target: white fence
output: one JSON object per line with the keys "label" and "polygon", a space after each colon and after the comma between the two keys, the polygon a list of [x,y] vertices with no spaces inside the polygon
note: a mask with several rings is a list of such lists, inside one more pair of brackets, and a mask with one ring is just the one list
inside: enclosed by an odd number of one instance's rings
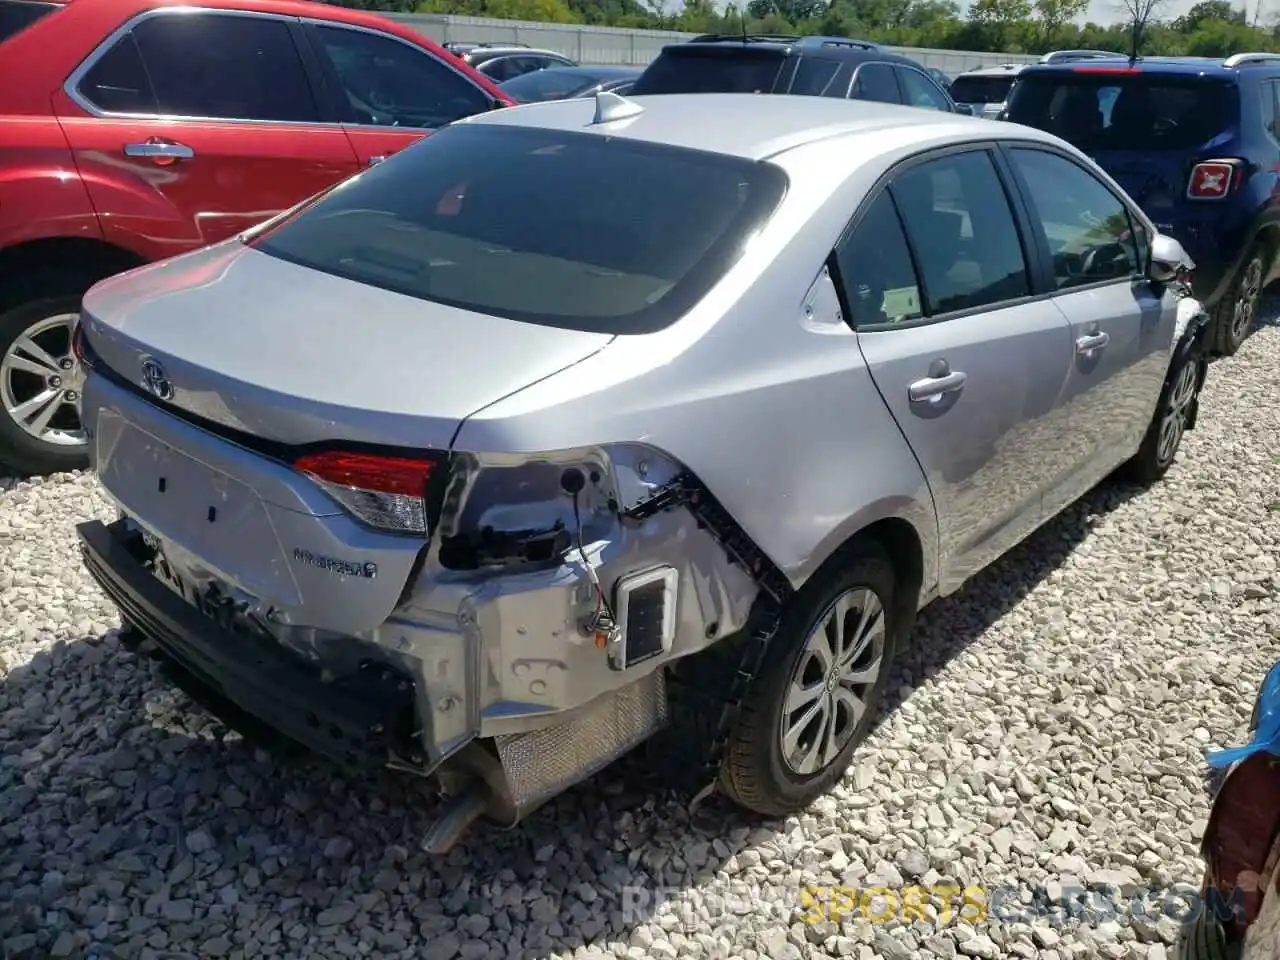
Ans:
{"label": "white fence", "polygon": [[[544,23],[434,14],[384,14],[437,41],[516,42],[561,53],[581,63],[643,65],[649,63],[665,45],[690,39],[693,34],[656,30]],[[1036,56],[962,51],[891,47],[892,51],[905,55],[926,66],[935,67],[952,74],[975,67],[1014,62],[1035,62]]]}

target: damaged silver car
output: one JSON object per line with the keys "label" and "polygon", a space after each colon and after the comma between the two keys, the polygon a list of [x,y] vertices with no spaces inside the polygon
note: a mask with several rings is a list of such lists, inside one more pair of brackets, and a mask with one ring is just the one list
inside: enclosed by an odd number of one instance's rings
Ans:
{"label": "damaged silver car", "polygon": [[83,409],[95,468],[121,517],[78,527],[86,566],[120,608],[128,640],[147,642],[216,711],[264,726],[357,770],[389,767],[435,778],[450,801],[425,847],[444,851],[478,816],[504,827],[641,743],[692,791],[716,783],[738,804],[774,817],[802,808],[839,780],[873,719],[892,662],[922,605],[953,590],[1119,467],[1148,483],[1166,472],[1195,416],[1204,375],[1202,310],[1179,294],[1190,262],[1093,163],[1040,130],[880,104],[713,94],[625,99],[604,92],[595,98],[520,107],[462,121],[244,236],[104,281],[87,294],[74,346],[86,370]]}

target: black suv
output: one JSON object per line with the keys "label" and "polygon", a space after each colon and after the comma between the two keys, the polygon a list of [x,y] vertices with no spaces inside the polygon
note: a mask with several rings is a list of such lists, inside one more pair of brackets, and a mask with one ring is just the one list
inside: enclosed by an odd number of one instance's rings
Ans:
{"label": "black suv", "polygon": [[764,93],[851,98],[900,104],[957,113],[970,113],[959,107],[920,64],[867,41],[839,37],[755,35],[703,35],[683,43],[666,46],[635,82],[630,95],[689,93]]}

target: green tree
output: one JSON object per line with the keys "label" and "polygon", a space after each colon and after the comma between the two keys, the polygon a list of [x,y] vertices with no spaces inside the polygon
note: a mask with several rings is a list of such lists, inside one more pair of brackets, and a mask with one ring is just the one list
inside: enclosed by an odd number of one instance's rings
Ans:
{"label": "green tree", "polygon": [[1064,27],[1087,10],[1090,0],[1033,0],[1033,10],[1040,29],[1042,42],[1046,48],[1051,48],[1055,40],[1062,32]]}

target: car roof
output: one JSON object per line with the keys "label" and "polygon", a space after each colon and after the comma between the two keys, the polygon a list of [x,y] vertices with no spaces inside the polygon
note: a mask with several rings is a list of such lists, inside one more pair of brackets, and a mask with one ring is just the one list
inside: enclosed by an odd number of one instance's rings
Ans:
{"label": "car roof", "polygon": [[552,50],[541,48],[534,48],[515,46],[482,46],[465,52],[468,57],[474,59],[494,59],[500,56],[515,55],[541,55],[548,54],[563,58],[564,55]]}
{"label": "car roof", "polygon": [[457,124],[495,124],[580,132],[702,150],[757,160],[834,136],[917,127],[921,141],[936,140],[941,129],[957,130],[957,140],[1008,139],[1012,136],[1058,143],[1053,136],[1031,128],[912,107],[864,101],[821,97],[754,94],[697,93],[629,97],[624,101],[642,107],[640,114],[594,125],[595,98],[535,103],[484,113],[461,120]]}
{"label": "car roof", "polygon": [[[532,73],[562,75],[579,75],[603,79],[628,78],[637,76],[644,71],[642,67],[614,65],[604,65],[596,66],[578,64],[574,65],[563,65],[548,67]],[[526,77],[531,74],[521,74]]]}

